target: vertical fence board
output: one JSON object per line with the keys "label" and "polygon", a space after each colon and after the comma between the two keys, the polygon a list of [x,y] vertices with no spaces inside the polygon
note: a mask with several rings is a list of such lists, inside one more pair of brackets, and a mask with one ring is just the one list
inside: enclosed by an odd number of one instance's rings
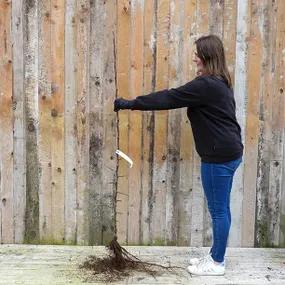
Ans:
{"label": "vertical fence board", "polygon": [[51,77],[52,107],[51,113],[52,119],[51,157],[52,161],[51,160],[52,185],[51,190],[52,212],[52,222],[53,238],[58,241],[63,241],[64,237],[64,156],[64,77],[64,35],[65,7],[65,0],[52,0],[51,3]]}
{"label": "vertical fence board", "polygon": [[90,23],[90,12],[89,1],[85,0],[77,1],[76,12],[76,51],[77,49],[76,58],[76,133],[77,143],[76,148],[77,152],[76,157],[76,172],[77,176],[76,183],[76,236],[78,244],[89,244],[89,225],[88,223],[89,219],[88,215],[89,197],[89,152],[89,75],[89,35],[90,31],[89,27]]}
{"label": "vertical fence board", "polygon": [[[171,244],[178,239],[179,224],[178,221],[178,208],[179,174],[180,152],[180,132],[181,110],[170,110],[168,120],[168,135],[167,144],[168,148],[167,155],[167,164],[166,195],[166,243]],[[181,8],[182,4],[180,0],[172,0],[170,3],[170,10],[169,53],[169,87],[178,87],[181,83],[181,74],[182,66],[181,62],[182,32],[182,26],[180,22],[182,18],[180,14],[182,10]]]}
{"label": "vertical fence board", "polygon": [[[285,28],[284,30],[285,22],[284,24],[285,19],[284,14],[280,12],[285,10],[284,3],[285,2],[279,1],[280,6],[278,12],[279,12],[277,18],[278,26],[277,30],[279,34],[277,43],[278,49],[278,55],[280,62],[279,68],[280,72],[278,80],[277,92],[279,92],[280,99],[283,95],[284,98],[285,80]],[[282,178],[280,191],[281,191],[279,198],[280,198],[278,207],[280,210],[280,220],[278,221],[280,229],[279,230],[279,242],[275,244],[280,247],[285,247],[285,183],[285,146],[284,139],[285,135],[284,130],[285,119],[284,102],[283,98],[282,107],[283,112],[281,116],[281,124],[283,127],[283,149],[282,168],[283,166],[282,174]]]}
{"label": "vertical fence board", "polygon": [[223,27],[224,17],[226,16],[224,12],[225,6],[225,1],[223,0],[210,0],[209,19],[209,32],[218,36],[222,39],[224,30]]}
{"label": "vertical fence board", "polygon": [[[284,158],[283,160],[283,164],[282,181],[282,186],[280,205],[280,224],[279,241],[278,246],[282,248],[284,248],[285,246],[285,199],[284,182],[284,177],[285,173],[284,166]],[[284,154],[284,149],[283,152]]]}
{"label": "vertical fence board", "polygon": [[52,211],[51,188],[51,182],[52,178],[51,173],[51,141],[52,139],[51,124],[52,117],[51,116],[52,103],[51,102],[52,98],[51,87],[51,40],[52,42],[51,33],[51,19],[50,0],[41,0],[39,3],[39,19],[38,23],[39,27],[39,92],[39,151],[40,171],[39,192],[39,234],[41,240],[52,240]]}
{"label": "vertical fence board", "polygon": [[276,30],[276,37],[274,40],[276,41],[274,59],[275,67],[272,103],[274,107],[274,112],[272,112],[272,149],[270,163],[269,186],[268,207],[269,205],[269,227],[267,235],[269,236],[270,244],[272,246],[278,246],[279,244],[280,228],[281,200],[283,189],[281,189],[282,181],[283,156],[284,156],[283,150],[284,138],[284,96],[283,92],[284,88],[284,56],[285,44],[284,46],[285,20],[284,13],[285,9],[285,5],[284,1],[277,1]]}
{"label": "vertical fence board", "polygon": [[26,133],[26,149],[27,171],[26,175],[27,183],[27,196],[26,221],[25,242],[34,242],[39,240],[39,169],[38,146],[38,68],[38,27],[37,23],[38,9],[37,3],[32,1],[27,1],[25,4],[25,12],[26,16],[25,27],[25,32],[26,36],[24,45],[25,51],[25,71],[24,75],[25,95],[25,115],[26,119],[25,123]]}
{"label": "vertical fence board", "polygon": [[[160,111],[155,113],[154,153],[153,174],[153,207],[151,219],[152,223],[151,222],[152,242],[154,244],[165,244],[165,210],[165,201],[166,197],[165,190],[165,184],[167,175],[166,171],[167,165],[167,133],[168,111]],[[159,0],[157,6],[157,35],[156,58],[156,90],[168,88],[168,73],[169,49],[168,51],[169,43],[169,12],[170,0]]]}
{"label": "vertical fence board", "polygon": [[77,163],[76,132],[76,92],[76,46],[77,41],[76,30],[77,26],[76,2],[75,0],[66,1],[66,10],[65,33],[65,62],[70,63],[65,65],[65,110],[65,156],[65,201],[65,219],[64,223],[65,229],[65,242],[72,244],[76,243],[77,235],[76,231],[77,225],[76,221],[77,203],[77,167],[76,169]]}
{"label": "vertical fence board", "polygon": [[[152,209],[152,199],[153,195],[152,180],[153,156],[153,142],[154,120],[154,112],[142,112],[142,169],[141,212],[140,222],[141,236],[141,240],[142,244],[148,244],[150,241],[150,226],[151,220],[150,220]],[[146,0],[144,6],[144,41],[143,76],[143,93],[146,94],[151,93],[154,89],[154,80],[155,72],[154,68],[155,62],[156,35],[155,3],[151,0]]]}
{"label": "vertical fence board", "polygon": [[[142,117],[141,113],[135,111],[130,113],[129,118],[130,129],[129,130],[129,153],[134,161],[134,165],[129,174],[129,208],[128,213],[129,217],[128,232],[128,243],[130,244],[134,243],[137,244],[141,241],[140,232],[141,194],[141,155]],[[143,64],[143,17],[144,5],[143,1],[133,1],[131,4],[131,36],[132,34],[130,60],[131,58],[130,77],[130,92],[132,99],[142,94]]]}
{"label": "vertical fence board", "polygon": [[[102,237],[102,201],[103,165],[103,152],[102,148],[103,144],[103,96],[102,92],[103,76],[102,74],[103,70],[103,52],[104,30],[102,26],[104,22],[103,14],[104,15],[103,5],[98,2],[102,1],[93,1],[90,5],[91,10],[90,43],[90,96],[89,101],[90,107],[89,111],[90,113],[90,149],[89,168],[90,166],[89,175],[89,184],[90,188],[89,199],[89,231],[90,235],[89,242],[93,245],[101,243]],[[100,26],[100,29],[96,28]]]}
{"label": "vertical fence board", "polygon": [[[115,70],[116,62],[115,53],[116,33],[114,24],[116,20],[115,8],[109,3],[95,3],[94,9],[95,21],[95,26],[103,25],[100,31],[92,30],[91,50],[95,60],[90,69],[91,81],[91,95],[95,90],[95,95],[90,102],[90,162],[91,184],[90,195],[92,203],[90,206],[90,227],[91,243],[98,244],[109,242],[114,233],[115,227],[115,218],[114,205],[116,178],[116,161],[114,158],[114,154],[116,147],[116,126],[115,117],[112,104],[116,94],[115,85],[116,79]],[[94,39],[94,51],[92,45]]]}
{"label": "vertical fence board", "polygon": [[268,223],[268,203],[269,185],[270,163],[271,134],[272,114],[273,109],[271,92],[273,83],[274,59],[273,61],[275,50],[275,42],[273,39],[275,38],[276,30],[273,26],[273,22],[275,17],[275,4],[266,1],[266,6],[265,6],[263,23],[264,27],[263,40],[263,71],[264,69],[262,80],[263,81],[260,100],[260,113],[259,118],[260,122],[259,139],[258,168],[256,191],[256,206],[255,245],[261,246],[265,246],[269,244],[267,235]]}
{"label": "vertical fence board", "polygon": [[14,204],[13,208],[14,214],[14,238],[15,243],[24,243],[25,223],[26,199],[26,161],[25,129],[24,125],[25,117],[24,77],[24,31],[23,22],[25,18],[23,7],[23,1],[16,1],[12,6],[12,28],[13,46],[12,44],[13,52],[13,99],[14,121],[14,140],[13,151],[14,161],[13,194]]}
{"label": "vertical fence board", "polygon": [[1,152],[1,162],[0,169],[1,185],[0,194],[1,228],[0,239],[1,243],[14,243],[13,214],[13,125],[12,86],[13,82],[12,75],[12,52],[11,43],[12,39],[11,30],[11,24],[12,14],[11,1],[1,1],[0,6],[0,35],[1,39],[0,50],[1,59],[0,64],[0,70],[1,74],[0,83],[0,112],[1,116],[0,120],[1,142],[0,146]]}
{"label": "vertical fence board", "polygon": [[116,117],[113,111],[113,102],[116,95],[116,57],[115,53],[116,49],[116,20],[117,22],[116,13],[116,5],[110,1],[105,1],[104,19],[105,25],[103,46],[103,84],[102,88],[103,96],[103,107],[104,105],[103,114],[104,129],[103,156],[103,178],[102,213],[102,243],[105,244],[109,243],[114,236],[115,226],[115,211],[114,207],[115,203],[114,200],[116,187],[117,173],[115,155],[115,151],[117,147],[117,134]]}
{"label": "vertical fence board", "polygon": [[[129,1],[118,1],[117,12],[117,54],[117,83],[118,97],[129,98],[129,72],[130,34],[130,8]],[[117,233],[119,241],[125,244],[127,243],[128,221],[128,202],[129,196],[128,175],[129,173],[127,163],[119,158],[118,167],[117,197],[116,206],[116,223]],[[128,118],[129,114],[130,113],[123,111],[118,114],[118,127],[119,147],[123,152],[128,153],[129,143],[129,138],[128,140],[129,132],[128,130],[129,126]]]}
{"label": "vertical fence board", "polygon": [[251,69],[255,71],[247,74],[248,97],[247,112],[247,118],[245,128],[245,138],[246,152],[244,158],[244,187],[246,190],[243,195],[243,203],[242,207],[243,215],[243,219],[242,223],[243,231],[248,236],[243,236],[243,244],[252,243],[254,235],[255,212],[256,192],[257,167],[258,145],[259,119],[259,100],[260,96],[261,74],[262,69],[260,59],[262,55],[261,42],[261,34],[258,26],[261,13],[261,6],[251,2],[249,13],[251,19],[250,24],[250,29],[248,47],[248,70]]}
{"label": "vertical fence board", "polygon": [[[248,20],[249,16],[248,9],[248,1],[238,1],[237,6],[236,50],[235,52],[236,56],[235,60],[234,81],[234,90],[236,105],[236,116],[241,128],[241,133],[243,142],[244,142],[245,124],[245,120],[247,104],[247,88],[246,73],[247,51],[247,36],[249,32],[248,29]],[[239,196],[238,202],[242,203],[243,197],[243,183],[244,161],[240,166],[235,175],[233,183],[233,193],[231,201],[234,201],[233,198]],[[235,203],[232,203],[231,207],[232,209],[232,230],[230,234],[229,244],[239,244],[241,239],[243,232],[238,235],[231,237],[232,233],[238,230],[239,220],[239,215],[237,215],[238,211],[240,212],[239,207],[235,208]]]}
{"label": "vertical fence board", "polygon": [[226,59],[229,71],[231,76],[232,82],[234,85],[234,72],[235,68],[236,46],[236,41],[237,19],[237,6],[238,2],[235,0],[226,0],[224,1],[223,14],[223,36],[222,38],[225,50]]}

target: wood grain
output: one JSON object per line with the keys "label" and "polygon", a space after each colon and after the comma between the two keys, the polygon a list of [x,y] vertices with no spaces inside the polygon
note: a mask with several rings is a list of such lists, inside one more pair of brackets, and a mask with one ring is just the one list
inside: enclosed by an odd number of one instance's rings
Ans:
{"label": "wood grain", "polygon": [[[117,77],[117,96],[122,97],[126,99],[130,99],[130,84],[129,80],[130,70],[129,71],[130,63],[129,55],[130,51],[130,40],[131,18],[129,1],[119,1],[117,8],[117,48],[116,55]],[[118,165],[117,197],[116,204],[116,225],[118,240],[125,245],[128,241],[128,210],[129,190],[128,175],[129,175],[127,163],[119,158]],[[126,153],[129,151],[129,111],[123,111],[118,114],[118,131],[119,149]]]}
{"label": "wood grain", "polygon": [[52,233],[53,239],[60,241],[64,241],[64,170],[64,94],[64,37],[65,5],[65,0],[51,0],[51,50],[51,108],[52,106],[51,115],[51,156],[51,198],[52,214],[51,212]]}
{"label": "wood grain", "polygon": [[76,235],[77,243],[86,245],[90,243],[89,228],[90,227],[89,220],[89,196],[91,190],[89,186],[89,148],[90,144],[89,121],[89,63],[89,58],[90,12],[89,1],[81,0],[76,2],[76,65],[76,105],[76,121],[75,125],[76,131],[76,182]]}
{"label": "wood grain", "polygon": [[27,192],[26,195],[27,199],[26,214],[25,241],[30,243],[39,241],[39,177],[40,171],[39,167],[38,146],[37,139],[38,141],[38,98],[37,96],[38,88],[38,32],[37,17],[38,7],[35,2],[25,2],[25,10],[26,18],[24,30],[28,37],[25,37],[24,48],[25,70],[24,75],[25,97],[25,120],[26,142],[26,160],[27,164],[26,177]]}
{"label": "wood grain", "polygon": [[51,153],[52,127],[51,129],[52,119],[51,113],[52,107],[52,103],[51,64],[52,66],[51,57],[51,9],[50,0],[46,1],[39,1],[39,11],[38,15],[39,19],[38,23],[39,27],[39,95],[39,139],[38,137],[39,145],[39,158],[41,173],[40,171],[39,186],[39,230],[40,240],[52,240],[52,215],[51,182],[52,178],[51,169]]}
{"label": "wood grain", "polygon": [[[165,185],[167,177],[167,141],[168,111],[160,111],[155,113],[154,126],[154,147],[153,180],[153,198],[151,220],[151,239],[153,244],[164,244],[166,236],[165,237],[166,225],[165,221],[166,213],[166,200]],[[160,90],[168,88],[168,75],[169,53],[169,24],[170,2],[169,0],[159,0],[155,11],[157,19],[157,34],[156,41],[157,39],[156,52],[156,68],[155,89]]]}
{"label": "wood grain", "polygon": [[258,150],[259,116],[259,105],[255,102],[259,102],[260,96],[261,76],[262,68],[260,59],[262,55],[262,51],[261,47],[262,41],[260,30],[258,26],[259,18],[261,14],[261,6],[257,5],[251,1],[249,8],[250,25],[249,36],[247,70],[252,67],[255,72],[249,72],[247,76],[247,87],[248,91],[247,106],[247,112],[245,130],[245,138],[246,152],[244,156],[244,187],[248,190],[243,192],[243,202],[242,206],[243,216],[242,222],[243,244],[248,246],[253,245],[254,233],[255,210],[256,196],[257,162]]}
{"label": "wood grain", "polygon": [[[133,168],[129,171],[129,179],[128,220],[128,244],[139,244],[141,241],[140,219],[141,209],[141,172],[142,132],[142,113],[133,111],[129,115],[129,153],[134,162]],[[133,1],[130,6],[131,12],[131,35],[132,39],[130,45],[130,58],[131,62],[130,71],[130,96],[133,98],[142,95],[143,71],[143,21],[144,5],[143,1]]]}
{"label": "wood grain", "polygon": [[76,88],[77,60],[76,54],[77,48],[77,34],[76,34],[78,22],[76,1],[68,1],[66,5],[65,37],[65,62],[70,63],[65,65],[65,107],[64,111],[65,121],[65,146],[64,144],[65,152],[65,185],[65,217],[64,230],[65,242],[73,244],[76,243],[77,237],[76,229],[77,227],[77,151],[76,114],[76,96],[77,92]]}
{"label": "wood grain", "polygon": [[13,172],[13,190],[14,232],[14,243],[24,243],[25,225],[26,197],[26,151],[25,128],[25,104],[24,81],[24,22],[25,16],[23,8],[23,1],[18,1],[12,5],[12,31],[13,43],[12,47],[13,61],[13,111],[14,123],[13,127],[14,131],[13,144],[14,167]]}
{"label": "wood grain", "polygon": [[13,84],[12,69],[12,51],[11,44],[12,40],[11,29],[12,12],[11,1],[0,1],[0,35],[1,39],[0,50],[0,70],[1,74],[0,83],[0,115],[1,113],[0,128],[1,142],[0,146],[1,154],[0,172],[1,176],[0,192],[1,206],[0,216],[1,224],[0,241],[3,243],[14,243],[13,210],[13,142],[13,115],[12,88]]}

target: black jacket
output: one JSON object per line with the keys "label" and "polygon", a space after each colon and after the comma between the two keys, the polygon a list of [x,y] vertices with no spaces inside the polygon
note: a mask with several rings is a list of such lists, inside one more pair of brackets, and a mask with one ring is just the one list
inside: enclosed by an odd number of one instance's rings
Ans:
{"label": "black jacket", "polygon": [[243,152],[243,145],[241,139],[241,129],[236,119],[235,110],[235,104],[234,95],[232,89],[228,87],[224,81],[214,76],[200,76],[180,87],[155,92],[148,95],[140,96],[130,102],[130,109],[135,110],[166,110],[187,107],[187,115],[191,123],[196,149],[203,162],[207,162],[218,163],[230,161],[241,157]]}

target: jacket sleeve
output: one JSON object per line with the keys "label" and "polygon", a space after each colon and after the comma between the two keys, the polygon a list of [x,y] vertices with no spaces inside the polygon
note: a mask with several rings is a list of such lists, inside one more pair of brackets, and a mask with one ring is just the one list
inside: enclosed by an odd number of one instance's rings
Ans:
{"label": "jacket sleeve", "polygon": [[156,92],[151,93],[147,95],[139,96],[135,99],[131,101],[131,110],[166,110],[187,107],[197,107],[202,105],[206,103],[205,92],[205,81],[201,78],[197,78],[189,82],[184,85],[177,88],[167,89]]}

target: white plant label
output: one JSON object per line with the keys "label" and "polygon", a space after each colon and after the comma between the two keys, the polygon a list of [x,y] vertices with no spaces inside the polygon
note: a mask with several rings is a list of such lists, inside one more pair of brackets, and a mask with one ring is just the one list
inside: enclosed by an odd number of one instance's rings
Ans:
{"label": "white plant label", "polygon": [[131,158],[121,151],[120,150],[116,150],[116,151],[115,153],[124,159],[130,164],[130,168],[132,168],[133,164],[133,162]]}

